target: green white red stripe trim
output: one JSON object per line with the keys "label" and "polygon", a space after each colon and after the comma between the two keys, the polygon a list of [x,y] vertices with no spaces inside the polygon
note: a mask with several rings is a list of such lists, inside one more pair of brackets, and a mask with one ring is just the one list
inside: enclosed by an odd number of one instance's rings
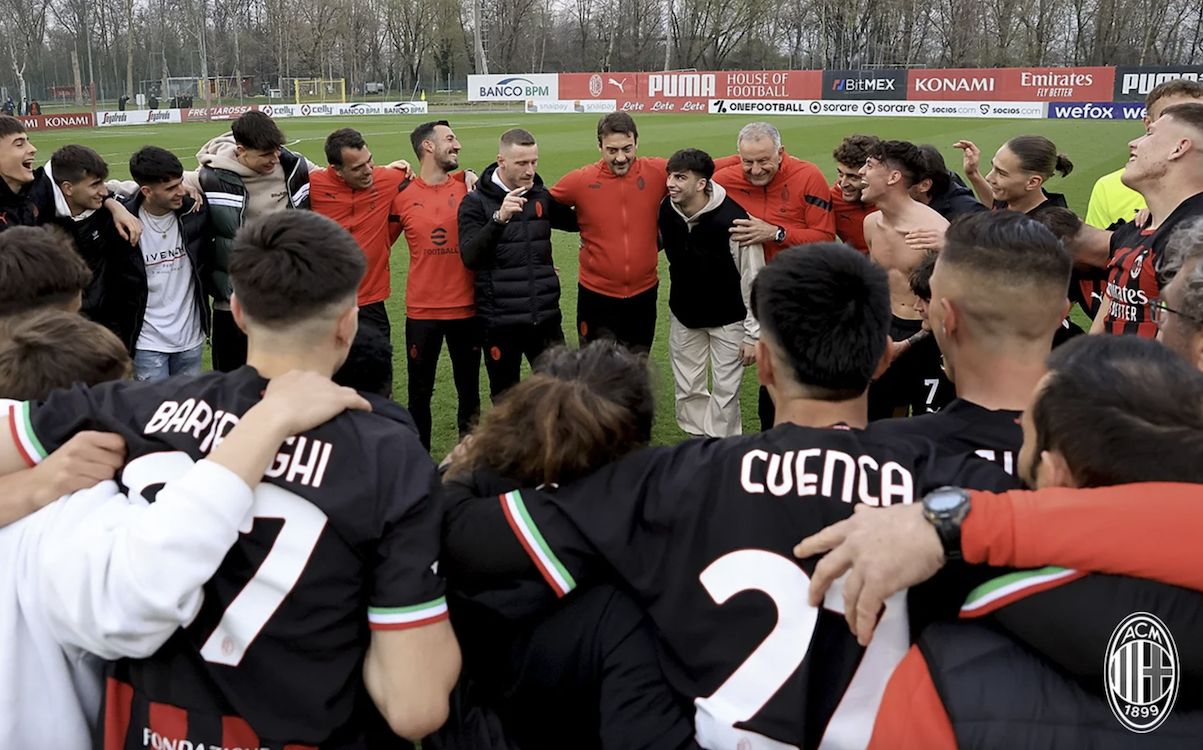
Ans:
{"label": "green white red stripe trim", "polygon": [[519,491],[514,491],[500,496],[501,507],[509,525],[543,577],[559,597],[563,597],[578,585],[568,570],[556,556],[531,518]]}
{"label": "green white red stripe trim", "polygon": [[368,616],[370,628],[376,630],[396,630],[423,626],[448,618],[448,610],[445,598],[441,598],[420,604],[404,607],[387,608],[381,607],[369,607]]}
{"label": "green white red stripe trim", "polygon": [[10,432],[17,447],[22,457],[30,466],[34,466],[41,462],[48,454],[32,429],[31,414],[31,406],[29,402],[23,402],[13,407],[9,415]]}
{"label": "green white red stripe trim", "polygon": [[1083,577],[1087,574],[1080,571],[1053,566],[1033,570],[1019,571],[996,578],[974,589],[969,595],[960,612],[962,618],[980,617],[1031,595],[1060,586]]}

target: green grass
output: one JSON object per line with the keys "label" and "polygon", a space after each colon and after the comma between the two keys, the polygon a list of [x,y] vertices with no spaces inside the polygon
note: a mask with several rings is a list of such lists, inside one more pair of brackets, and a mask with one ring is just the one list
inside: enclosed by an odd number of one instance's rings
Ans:
{"label": "green grass", "polygon": [[[1048,189],[1065,193],[1072,208],[1083,216],[1093,181],[1124,162],[1127,142],[1137,134],[1138,124],[1117,122],[1027,121],[987,120],[785,117],[774,120],[790,153],[814,162],[835,178],[831,151],[846,134],[861,132],[939,146],[952,167],[959,169],[961,154],[950,146],[961,137],[973,140],[982,148],[984,162],[1007,138],[1027,132],[1049,136],[1075,163],[1075,171],[1066,179],[1052,179]],[[460,163],[481,170],[495,158],[497,136],[510,127],[523,126],[535,133],[541,146],[540,174],[549,184],[571,169],[598,158],[595,136],[596,117],[581,115],[459,114],[451,121],[463,145]],[[44,158],[64,143],[83,143],[96,149],[110,164],[115,177],[127,178],[129,154],[143,145],[152,144],[173,150],[189,169],[195,166],[194,152],[209,138],[228,130],[228,122],[147,127],[121,127],[84,131],[49,131],[32,135]],[[338,127],[355,127],[362,131],[379,162],[412,157],[407,132],[427,117],[366,117],[283,120],[281,126],[295,148],[320,165],[325,135]],[[684,146],[700,147],[717,156],[733,153],[737,130],[747,119],[738,117],[664,114],[639,116],[641,154],[666,156]],[[667,268],[662,259],[657,334],[651,357],[657,400],[656,443],[673,443],[684,437],[674,420],[672,376],[668,361]],[[407,252],[399,243],[392,266],[394,296],[387,303],[393,321],[397,399],[405,402],[406,382],[403,330]],[[433,453],[442,456],[455,442],[455,392],[451,380],[449,359],[443,353],[434,400]],[[562,282],[562,306],[569,342],[574,343],[578,237],[557,231],[553,242]],[[745,431],[756,431],[756,377],[751,368],[745,376],[741,400]],[[487,378],[481,369],[482,402],[487,409]]]}

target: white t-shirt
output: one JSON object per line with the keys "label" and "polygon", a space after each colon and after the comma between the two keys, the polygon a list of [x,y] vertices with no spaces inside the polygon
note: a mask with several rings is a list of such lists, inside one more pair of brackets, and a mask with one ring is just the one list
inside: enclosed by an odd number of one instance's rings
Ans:
{"label": "white t-shirt", "polygon": [[147,304],[142,328],[135,349],[167,353],[186,351],[201,345],[204,340],[202,324],[196,302],[192,263],[185,250],[178,220],[174,214],[159,216],[148,215],[144,207],[138,211],[144,230],[139,244],[145,265],[148,288]]}

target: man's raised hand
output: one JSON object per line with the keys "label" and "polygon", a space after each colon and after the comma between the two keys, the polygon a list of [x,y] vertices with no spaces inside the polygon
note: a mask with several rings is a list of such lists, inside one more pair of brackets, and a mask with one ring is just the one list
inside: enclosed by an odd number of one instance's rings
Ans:
{"label": "man's raised hand", "polygon": [[828,527],[802,541],[794,549],[795,556],[802,559],[827,552],[816,566],[811,581],[809,597],[812,606],[819,606],[829,587],[844,574],[848,576],[844,583],[845,615],[848,624],[862,646],[867,645],[872,636],[886,599],[897,592],[926,580],[936,573],[944,563],[943,548],[934,527],[924,518],[922,506],[918,503],[880,509],[858,504],[852,517]]}

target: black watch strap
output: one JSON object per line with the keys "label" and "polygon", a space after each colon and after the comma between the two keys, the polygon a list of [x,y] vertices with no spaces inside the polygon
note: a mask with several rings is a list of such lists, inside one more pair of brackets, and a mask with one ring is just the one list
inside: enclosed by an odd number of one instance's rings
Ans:
{"label": "black watch strap", "polygon": [[929,493],[923,500],[924,516],[934,527],[940,539],[946,561],[963,560],[962,539],[962,524],[970,509],[969,493],[964,489],[949,487],[943,487]]}

